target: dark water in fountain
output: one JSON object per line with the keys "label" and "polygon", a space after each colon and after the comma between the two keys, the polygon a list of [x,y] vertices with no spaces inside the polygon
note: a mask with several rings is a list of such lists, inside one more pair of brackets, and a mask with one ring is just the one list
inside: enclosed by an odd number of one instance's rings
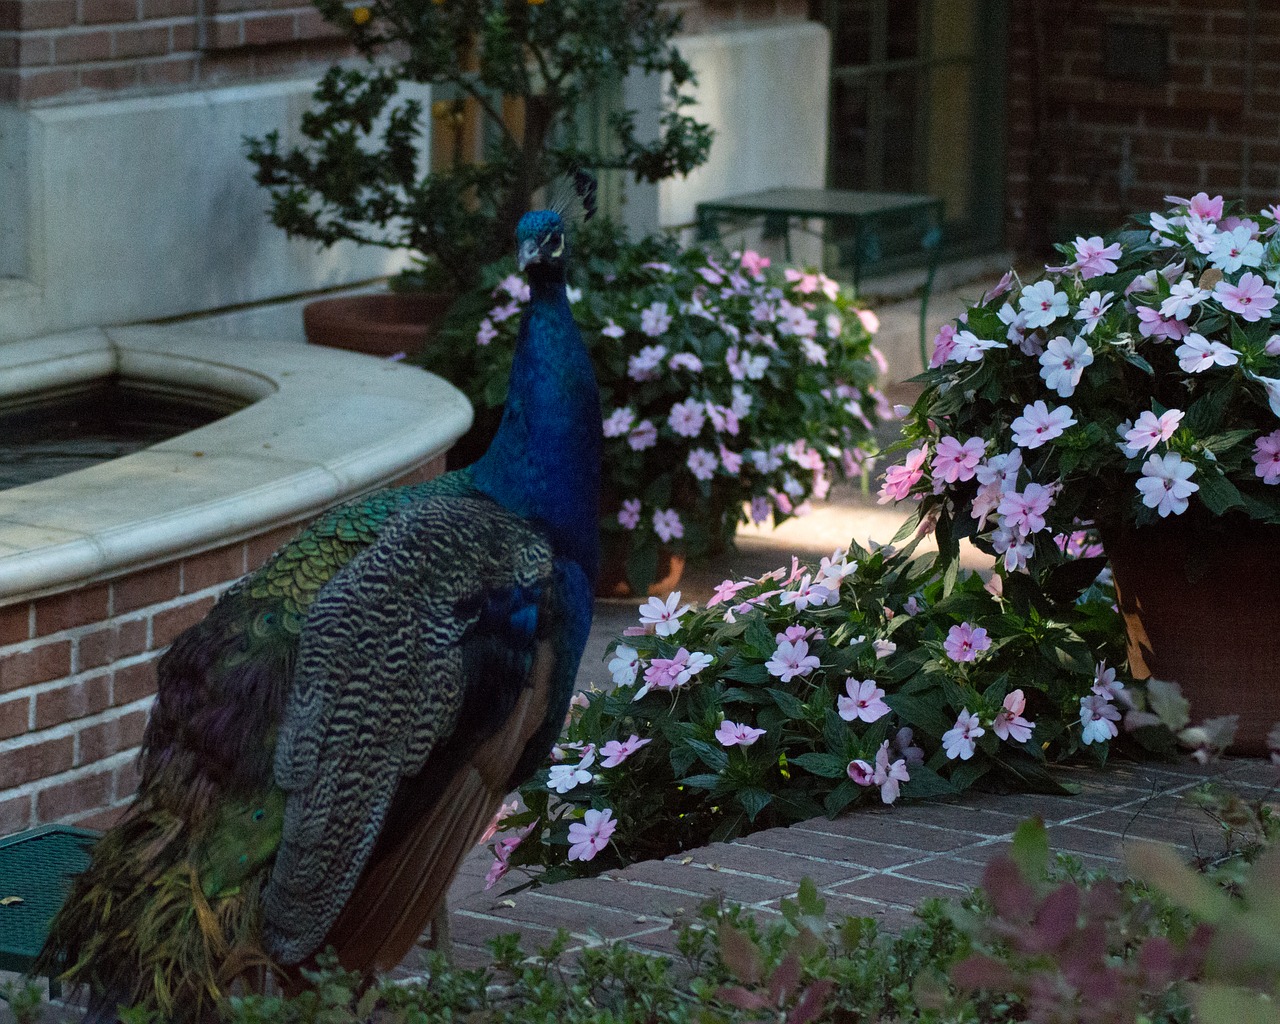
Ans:
{"label": "dark water in fountain", "polygon": [[216,395],[174,396],[116,379],[103,379],[73,393],[0,412],[0,491],[87,468],[140,450],[218,419],[244,404]]}

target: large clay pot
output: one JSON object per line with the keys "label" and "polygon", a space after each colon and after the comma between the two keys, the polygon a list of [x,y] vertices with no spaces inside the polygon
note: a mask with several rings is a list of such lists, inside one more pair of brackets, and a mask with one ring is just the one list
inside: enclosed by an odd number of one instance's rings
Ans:
{"label": "large clay pot", "polygon": [[1280,720],[1280,573],[1276,569],[1276,554],[1280,552],[1280,528],[1242,519],[1225,530],[1203,531],[1189,521],[1169,520],[1143,527],[1103,531],[1106,550],[1113,569],[1120,611],[1126,624],[1130,668],[1136,678],[1152,677],[1178,683],[1190,703],[1193,722],[1224,715],[1239,714],[1239,725],[1232,752],[1264,756],[1268,731]]}
{"label": "large clay pot", "polygon": [[[635,594],[626,578],[626,546],[610,543],[610,538],[602,536],[602,554],[599,578],[596,589],[597,598],[634,598]],[[655,581],[650,585],[647,596],[665,597],[678,586],[686,563],[686,557],[661,548],[658,554],[658,563]]]}
{"label": "large clay pot", "polygon": [[390,292],[354,295],[318,300],[303,306],[304,329],[309,343],[386,357],[401,353],[411,357],[418,353],[439,328],[454,298],[453,293],[397,293]]}

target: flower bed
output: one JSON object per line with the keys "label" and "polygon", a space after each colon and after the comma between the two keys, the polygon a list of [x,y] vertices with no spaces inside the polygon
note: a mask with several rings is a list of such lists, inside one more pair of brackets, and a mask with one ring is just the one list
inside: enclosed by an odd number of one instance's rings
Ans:
{"label": "flower bed", "polygon": [[[630,244],[606,226],[583,228],[569,296],[600,383],[605,440],[601,528],[605,547],[621,554],[633,593],[644,593],[657,572],[660,547],[696,558],[731,543],[737,526],[747,515],[757,522],[804,514],[811,498],[823,498],[834,480],[860,475],[874,451],[874,420],[893,415],[875,384],[885,364],[870,340],[875,321],[823,274],[776,268],[753,252],[727,253],[713,246],[684,249],[662,235]],[[502,407],[526,286],[507,259],[485,270],[485,286],[460,300],[438,346],[425,355],[431,367],[467,391],[482,421]]]}
{"label": "flower bed", "polygon": [[982,780],[1008,787],[1061,792],[1048,770],[1053,762],[1084,752],[1102,762],[1123,713],[1115,698],[1125,688],[1112,667],[1123,655],[1123,632],[1106,581],[1061,600],[1037,589],[1027,576],[984,584],[981,576],[941,573],[932,558],[915,558],[907,550],[849,548],[811,568],[795,564],[756,581],[724,581],[705,609],[681,605],[679,593],[643,605],[640,623],[613,650],[614,690],[579,695],[551,761],[520,790],[525,808],[502,819],[489,884],[518,866],[549,882],[844,810],[856,804],[958,793]]}

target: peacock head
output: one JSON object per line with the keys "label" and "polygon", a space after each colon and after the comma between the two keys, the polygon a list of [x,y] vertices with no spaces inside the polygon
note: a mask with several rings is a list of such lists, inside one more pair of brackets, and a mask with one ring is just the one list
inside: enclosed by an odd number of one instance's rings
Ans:
{"label": "peacock head", "polygon": [[517,258],[520,271],[536,267],[544,275],[563,276],[567,255],[567,249],[564,224],[559,214],[552,210],[540,210],[527,213],[520,220],[516,232],[518,247]]}

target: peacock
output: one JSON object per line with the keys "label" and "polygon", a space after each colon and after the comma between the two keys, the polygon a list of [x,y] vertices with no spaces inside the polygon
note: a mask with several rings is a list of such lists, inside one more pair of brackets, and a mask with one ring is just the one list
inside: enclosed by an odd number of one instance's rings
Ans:
{"label": "peacock", "polygon": [[328,511],[220,598],[205,619],[179,636],[158,663],[158,694],[144,735],[139,792],[122,820],[99,839],[54,923],[37,967],[90,986],[89,1021],[115,1021],[119,1007],[142,1005],[175,1022],[214,1020],[217,1003],[236,985],[275,975],[287,988],[329,946],[346,969],[369,974],[398,965],[442,906],[449,883],[509,792],[542,765],[564,720],[590,625],[599,554],[597,529],[601,424],[596,378],[566,297],[567,230],[559,212],[543,210],[525,214],[517,229],[518,261],[530,284],[499,431],[479,461],[424,483],[379,492]]}

